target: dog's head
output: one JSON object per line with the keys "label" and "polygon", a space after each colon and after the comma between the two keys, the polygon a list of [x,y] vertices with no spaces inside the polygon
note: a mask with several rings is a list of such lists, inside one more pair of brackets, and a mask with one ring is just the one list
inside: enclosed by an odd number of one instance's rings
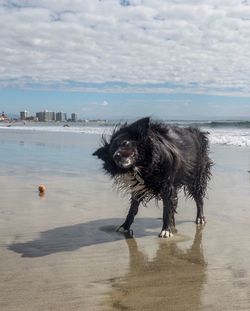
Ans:
{"label": "dog's head", "polygon": [[139,147],[140,141],[147,137],[149,128],[150,118],[143,118],[129,125],[125,124],[115,131],[111,137],[109,142],[103,138],[102,145],[104,145],[92,154],[97,156],[105,162],[104,167],[108,172],[113,173],[110,171],[117,169],[128,170],[136,166],[139,158]]}
{"label": "dog's head", "polygon": [[128,169],[132,167],[136,164],[138,157],[138,149],[136,137],[133,137],[129,132],[125,131],[120,131],[122,132],[114,136],[110,143],[110,147],[109,150],[112,157],[114,161],[117,166],[124,169]]}

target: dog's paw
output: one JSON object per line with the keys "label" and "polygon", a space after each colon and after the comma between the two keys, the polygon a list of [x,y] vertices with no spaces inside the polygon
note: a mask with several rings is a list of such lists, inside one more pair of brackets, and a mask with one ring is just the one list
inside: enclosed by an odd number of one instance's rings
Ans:
{"label": "dog's paw", "polygon": [[173,234],[170,229],[165,229],[167,230],[162,230],[160,234],[159,233],[159,237],[164,238],[169,238],[173,236]]}
{"label": "dog's paw", "polygon": [[116,232],[118,232],[128,235],[133,236],[133,230],[131,229],[127,229],[122,226],[124,225],[122,225],[116,228]]}
{"label": "dog's paw", "polygon": [[198,225],[202,225],[206,223],[205,217],[203,216],[201,217],[197,217],[195,223]]}

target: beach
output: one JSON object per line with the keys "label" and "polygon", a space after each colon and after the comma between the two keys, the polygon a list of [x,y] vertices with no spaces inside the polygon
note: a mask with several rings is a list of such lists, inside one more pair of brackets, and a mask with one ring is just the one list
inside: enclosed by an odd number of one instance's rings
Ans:
{"label": "beach", "polygon": [[[100,133],[55,131],[27,131],[20,129],[0,129],[0,193],[1,197],[0,206],[0,311],[75,310],[178,310],[250,310],[250,246],[249,242],[250,228],[249,224],[250,214],[250,147],[211,143],[211,157],[215,163],[205,205],[205,215],[208,222],[203,226],[197,227],[194,223],[196,211],[194,202],[181,193],[176,220],[177,233],[170,239],[157,238],[161,228],[162,206],[160,201],[158,207],[153,200],[146,208],[142,206],[133,226],[134,238],[128,238],[114,229],[122,223],[128,209],[128,198],[124,197],[115,190],[109,177],[102,173],[101,162],[90,155],[99,145]],[[39,184],[44,184],[46,188],[45,195],[39,197],[38,188]]]}

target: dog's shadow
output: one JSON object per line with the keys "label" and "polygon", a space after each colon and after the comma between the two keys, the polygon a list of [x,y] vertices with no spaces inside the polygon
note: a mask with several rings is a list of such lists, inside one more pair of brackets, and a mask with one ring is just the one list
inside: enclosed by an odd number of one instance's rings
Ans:
{"label": "dog's shadow", "polygon": [[[116,231],[117,226],[121,224],[124,220],[116,218],[110,219],[103,219],[69,226],[61,227],[42,232],[40,234],[39,238],[31,241],[20,243],[15,243],[8,245],[8,249],[22,255],[22,257],[39,257],[61,252],[71,252],[83,247],[99,244],[122,240],[126,237],[124,235]],[[137,218],[133,226],[136,237],[143,237],[157,234],[156,232],[152,232],[152,229],[161,228],[161,222],[159,219],[147,218]]]}

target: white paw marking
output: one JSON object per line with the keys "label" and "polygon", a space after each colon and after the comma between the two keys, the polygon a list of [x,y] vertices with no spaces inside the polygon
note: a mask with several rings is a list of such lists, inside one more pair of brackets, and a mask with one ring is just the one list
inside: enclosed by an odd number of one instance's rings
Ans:
{"label": "white paw marking", "polygon": [[205,224],[206,222],[205,217],[200,217],[196,219],[196,224]]}
{"label": "white paw marking", "polygon": [[173,236],[173,234],[169,231],[171,230],[162,230],[160,234],[159,233],[159,237],[165,238],[169,238]]}

